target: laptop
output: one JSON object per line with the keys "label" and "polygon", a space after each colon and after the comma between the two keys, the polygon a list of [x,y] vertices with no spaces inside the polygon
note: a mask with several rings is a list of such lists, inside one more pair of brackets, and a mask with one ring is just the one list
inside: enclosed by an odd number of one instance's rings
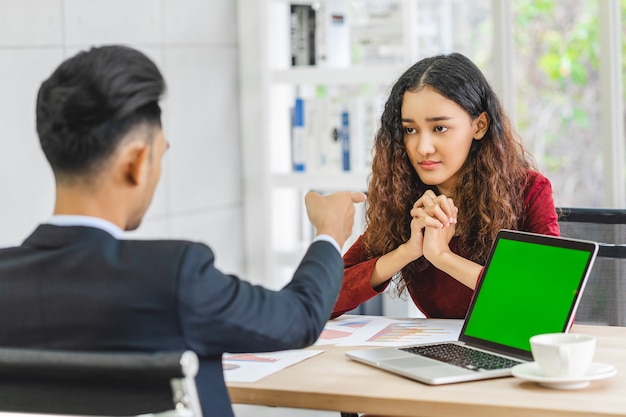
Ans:
{"label": "laptop", "polygon": [[353,350],[345,352],[348,358],[431,385],[445,384],[509,376],[513,366],[532,360],[529,338],[540,333],[567,332],[573,323],[577,307],[598,250],[596,242],[508,230],[499,230],[478,283],[458,340],[449,342],[424,344],[402,347],[387,347]]}

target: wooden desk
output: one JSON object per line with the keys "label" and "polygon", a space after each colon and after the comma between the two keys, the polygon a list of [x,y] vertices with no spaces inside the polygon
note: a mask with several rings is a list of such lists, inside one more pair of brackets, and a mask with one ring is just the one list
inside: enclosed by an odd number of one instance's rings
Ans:
{"label": "wooden desk", "polygon": [[233,403],[251,404],[298,408],[373,413],[398,416],[503,417],[626,416],[626,327],[590,326],[574,325],[572,332],[593,334],[598,338],[594,362],[610,363],[618,368],[618,374],[608,379],[594,381],[587,387],[575,390],[555,390],[541,387],[534,383],[511,377],[439,386],[429,386],[347,359],[343,353],[356,347],[319,346],[324,352],[254,383],[229,383],[228,387]]}

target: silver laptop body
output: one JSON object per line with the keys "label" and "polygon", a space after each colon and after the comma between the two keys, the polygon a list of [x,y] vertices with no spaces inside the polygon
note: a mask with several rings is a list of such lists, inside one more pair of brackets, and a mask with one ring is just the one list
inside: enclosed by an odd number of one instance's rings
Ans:
{"label": "silver laptop body", "polygon": [[[472,349],[469,353],[461,352],[461,365],[454,364],[408,351],[413,349],[435,351],[435,357],[440,353],[432,346],[442,344],[435,343],[402,347],[371,348],[346,351],[346,356],[351,359],[428,384],[436,385],[510,376],[512,367],[516,364],[532,360],[529,338],[536,334],[568,331],[574,320],[575,312],[597,253],[598,245],[594,242],[508,230],[501,230],[498,234],[482,273],[458,340],[442,343],[446,345],[457,345]],[[505,364],[474,365],[466,362],[483,353],[502,357]]]}

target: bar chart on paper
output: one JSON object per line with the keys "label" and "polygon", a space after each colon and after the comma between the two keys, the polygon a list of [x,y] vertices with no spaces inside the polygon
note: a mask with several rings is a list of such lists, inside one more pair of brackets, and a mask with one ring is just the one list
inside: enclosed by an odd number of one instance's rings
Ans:
{"label": "bar chart on paper", "polygon": [[402,322],[392,323],[386,326],[367,340],[367,342],[380,343],[393,343],[412,344],[428,342],[442,337],[449,340],[454,339],[459,335],[446,326],[438,326],[422,321],[418,322]]}
{"label": "bar chart on paper", "polygon": [[414,344],[447,341],[458,339],[464,320],[448,319],[428,319],[420,318],[396,320],[377,316],[364,316],[359,319],[359,324],[347,320],[343,322],[334,323],[330,321],[324,330],[328,332],[323,340],[318,341],[319,344],[333,344],[339,346],[404,346]]}
{"label": "bar chart on paper", "polygon": [[298,349],[274,352],[233,354],[229,353],[225,353],[222,358],[222,366],[226,382],[253,382],[301,361],[323,352],[322,350],[301,350]]}
{"label": "bar chart on paper", "polygon": [[349,337],[358,330],[367,326],[371,323],[380,319],[374,316],[344,315],[328,322],[317,340],[316,345],[334,345],[343,340]]}

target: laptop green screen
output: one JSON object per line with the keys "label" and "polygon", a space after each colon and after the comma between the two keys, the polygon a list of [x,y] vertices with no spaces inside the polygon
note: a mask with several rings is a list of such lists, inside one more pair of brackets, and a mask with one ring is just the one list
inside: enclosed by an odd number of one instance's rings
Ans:
{"label": "laptop green screen", "polygon": [[515,348],[530,351],[529,338],[535,334],[566,331],[570,315],[592,254],[589,250],[547,245],[501,238],[498,241],[465,326],[464,335]]}

